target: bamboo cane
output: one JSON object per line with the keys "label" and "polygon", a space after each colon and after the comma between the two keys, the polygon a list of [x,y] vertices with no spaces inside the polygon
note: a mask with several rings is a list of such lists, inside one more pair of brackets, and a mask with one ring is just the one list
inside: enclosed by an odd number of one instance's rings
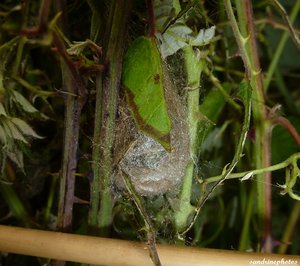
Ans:
{"label": "bamboo cane", "polygon": [[[45,231],[32,229],[27,229],[0,225],[0,251],[5,252],[69,261],[93,264],[121,266],[141,266],[153,265],[146,245],[141,243],[129,241],[87,236]],[[163,266],[187,266],[192,265],[203,266],[221,266],[228,265],[232,266],[255,265],[299,265],[300,260],[300,256],[292,255],[269,254],[257,253],[247,253],[232,251],[176,246],[158,245],[158,252]]]}

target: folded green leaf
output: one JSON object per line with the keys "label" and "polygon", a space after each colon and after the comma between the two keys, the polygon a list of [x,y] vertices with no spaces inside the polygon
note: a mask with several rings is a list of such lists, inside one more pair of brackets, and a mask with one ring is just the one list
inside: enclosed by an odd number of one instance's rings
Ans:
{"label": "folded green leaf", "polygon": [[125,56],[123,67],[122,80],[125,90],[126,98],[137,127],[147,135],[158,141],[162,146],[168,150],[171,150],[170,143],[171,120],[168,114],[167,107],[165,99],[163,70],[161,57],[154,39],[144,37],[140,37],[132,43]]}

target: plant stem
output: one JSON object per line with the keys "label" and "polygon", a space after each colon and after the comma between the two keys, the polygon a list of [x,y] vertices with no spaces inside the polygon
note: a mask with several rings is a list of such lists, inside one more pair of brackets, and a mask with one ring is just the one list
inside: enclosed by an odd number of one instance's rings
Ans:
{"label": "plant stem", "polygon": [[[251,74],[251,63],[249,57],[249,56],[245,51],[244,47],[248,40],[248,37],[242,35],[240,31],[239,27],[235,18],[233,10],[231,5],[231,1],[229,0],[224,0],[226,12],[228,17],[230,21],[231,26],[239,49],[240,55],[243,61],[245,70],[246,72],[246,78],[250,78]],[[237,9],[239,13],[239,9],[237,7]]]}
{"label": "plant stem", "polygon": [[[246,74],[246,79],[250,80],[251,87],[253,88],[253,98],[252,102],[253,108],[253,118],[256,136],[253,151],[253,160],[255,167],[259,169],[270,165],[270,129],[268,128],[267,117],[267,112],[265,106],[263,79],[260,65],[256,40],[252,4],[251,0],[240,1],[236,1],[236,7],[239,20],[240,30],[239,28],[233,12],[230,0],[225,0],[225,6],[238,46],[241,57],[244,63]],[[262,229],[263,234],[266,241],[265,250],[271,252],[271,190],[270,186],[271,182],[271,177],[269,173],[265,173],[265,183],[257,183],[258,207],[258,215]]]}
{"label": "plant stem", "polygon": [[[250,194],[248,195],[247,200],[246,211],[244,215],[244,218],[242,231],[239,242],[239,250],[242,251],[246,251],[249,247],[249,231],[250,223],[253,212],[253,207],[255,200],[255,194],[256,190],[254,185],[252,185],[251,188]],[[230,178],[229,176],[228,179]]]}
{"label": "plant stem", "polygon": [[76,91],[77,86],[79,86],[73,78],[71,72],[65,63],[66,62],[62,62],[61,67],[63,79],[63,83],[66,91],[71,93],[66,95],[65,124],[63,158],[61,174],[59,207],[58,214],[58,228],[65,231],[71,228],[72,224],[72,214],[74,201],[75,179],[75,174],[77,166],[77,154],[79,138],[80,118],[81,111],[84,104],[84,100],[74,96],[74,94],[79,96],[79,91]]}
{"label": "plant stem", "polygon": [[135,190],[135,189],[130,179],[127,174],[123,171],[122,177],[125,185],[129,193],[145,223],[145,230],[147,234],[147,237],[150,254],[152,260],[155,266],[161,266],[161,263],[157,252],[155,231],[152,224],[151,220],[144,207],[144,203],[142,199]]}
{"label": "plant stem", "polygon": [[6,201],[7,205],[8,205],[10,210],[17,219],[21,221],[24,225],[24,226],[28,227],[32,226],[31,224],[30,217],[22,201],[16,192],[11,184],[5,184],[1,179],[0,184],[0,194],[3,200]]}
{"label": "plant stem", "polygon": [[289,218],[286,225],[285,230],[282,237],[280,246],[278,248],[278,253],[281,254],[285,254],[288,247],[288,244],[291,238],[296,226],[300,216],[300,202],[295,202]]}
{"label": "plant stem", "polygon": [[[248,174],[252,173],[253,177],[255,175],[259,175],[263,174],[267,172],[277,171],[278,170],[283,169],[287,167],[295,160],[296,160],[300,159],[300,153],[296,153],[294,154],[284,161],[280,163],[274,165],[259,169],[251,170],[239,173],[232,173],[226,178],[229,179],[233,179],[242,178],[246,176]],[[203,182],[204,186],[205,185],[210,183],[219,181],[222,177],[222,175],[217,175],[219,176],[215,176],[205,179]]]}
{"label": "plant stem", "polygon": [[[278,65],[277,66],[274,73],[276,82],[276,87],[277,85],[278,90],[284,98],[285,99],[285,103],[290,111],[293,112],[299,112],[296,107],[291,95],[286,84],[285,85],[284,76],[280,69]],[[266,49],[267,47],[267,53],[269,58],[273,58],[273,53],[274,55],[273,49],[272,49],[270,44],[268,43]]]}
{"label": "plant stem", "polygon": [[112,221],[112,202],[111,179],[113,163],[112,162],[112,150],[114,141],[115,129],[115,117],[117,106],[118,93],[120,84],[122,60],[123,55],[127,16],[129,15],[130,6],[131,1],[119,0],[115,0],[111,2],[110,17],[107,26],[107,41],[105,47],[105,62],[108,67],[106,75],[102,74],[97,77],[97,86],[95,124],[93,142],[93,171],[94,177],[91,186],[91,196],[90,201],[91,207],[89,215],[89,222],[90,226],[100,229],[100,234],[107,235]]}
{"label": "plant stem", "polygon": [[[275,7],[282,17],[290,33],[290,36],[297,48],[300,49],[300,40],[297,34],[295,29],[293,28],[292,24],[294,21],[294,16],[293,11],[291,15],[292,21],[290,21],[289,17],[284,8],[280,3],[278,0],[272,0],[272,3],[274,7]],[[295,17],[296,18],[298,12],[296,12]],[[298,11],[299,11],[299,6],[297,7]]]}
{"label": "plant stem", "polygon": [[240,107],[231,97],[226,91],[221,84],[217,77],[215,77],[206,67],[204,71],[209,78],[215,87],[221,92],[225,99],[225,101],[229,103],[231,107],[233,107],[237,112],[241,112],[241,108]]}
{"label": "plant stem", "polygon": [[[75,183],[75,175],[77,167],[77,153],[79,140],[80,120],[81,111],[85,103],[86,98],[85,91],[85,82],[80,74],[78,69],[69,56],[66,50],[65,44],[59,36],[55,28],[54,24],[49,27],[53,37],[53,43],[56,47],[56,49],[61,58],[61,67],[63,87],[66,92],[65,107],[64,143],[60,185],[58,211],[58,220],[57,225],[58,229],[63,231],[70,230],[72,226]],[[47,1],[43,1],[43,4],[47,4]]]}
{"label": "plant stem", "polygon": [[[284,31],[279,41],[276,49],[272,56],[272,60],[267,71],[265,80],[264,81],[264,88],[267,92],[268,89],[274,73],[276,69],[281,56],[284,48],[289,36],[289,32]],[[296,20],[298,12],[299,12],[300,8],[300,1],[296,1],[291,12],[290,19],[291,23],[292,23]],[[273,6],[277,7],[275,4]]]}
{"label": "plant stem", "polygon": [[50,220],[51,209],[52,211],[53,204],[55,201],[56,190],[58,178],[58,176],[57,174],[53,174],[52,176],[51,174],[51,181],[49,191],[49,193],[46,206],[44,210],[44,222],[45,224],[49,224],[50,223],[49,218]]}
{"label": "plant stem", "polygon": [[194,175],[194,162],[197,161],[198,153],[198,138],[199,140],[198,131],[199,121],[198,117],[199,111],[199,104],[200,82],[201,73],[205,65],[205,61],[197,58],[193,48],[189,46],[185,46],[183,49],[185,64],[185,70],[187,77],[187,86],[189,89],[187,97],[188,114],[187,115],[189,131],[190,149],[190,154],[191,160],[188,165],[186,169],[186,173],[183,179],[180,194],[180,201],[178,210],[174,213],[176,227],[179,232],[183,230],[186,226],[188,221],[188,217],[194,209],[191,205],[190,201],[191,199],[192,187],[192,183]]}
{"label": "plant stem", "polygon": [[90,38],[93,42],[97,42],[98,41],[100,36],[99,36],[102,29],[104,23],[103,10],[103,2],[95,0],[86,0],[92,12],[91,22],[90,31]]}
{"label": "plant stem", "polygon": [[148,19],[149,28],[149,32],[148,36],[153,38],[155,35],[156,31],[155,24],[155,20],[153,6],[153,0],[147,0],[146,3],[147,7]]}
{"label": "plant stem", "polygon": [[251,105],[251,90],[250,86],[248,82],[244,82],[240,84],[241,88],[241,97],[243,101],[244,105],[244,120],[242,130],[236,149],[234,156],[230,164],[226,165],[224,168],[220,179],[203,194],[196,207],[194,216],[191,222],[185,230],[179,234],[183,235],[187,233],[191,228],[195,222],[198,215],[205,203],[217,187],[223,183],[230,175],[242,156],[245,142],[250,123]]}

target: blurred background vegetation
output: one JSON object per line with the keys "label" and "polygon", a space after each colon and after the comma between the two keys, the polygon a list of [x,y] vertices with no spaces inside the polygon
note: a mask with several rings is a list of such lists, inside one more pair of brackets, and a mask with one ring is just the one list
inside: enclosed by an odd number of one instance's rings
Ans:
{"label": "blurred background vegetation", "polygon": [[[106,236],[122,239],[145,240],[143,229],[144,221],[128,193],[121,192],[108,182],[111,212],[106,220],[98,212],[105,200],[103,184],[98,193],[98,201],[92,209],[89,205],[93,193],[90,188],[95,186],[95,149],[97,136],[104,136],[112,131],[101,132],[110,119],[112,110],[98,102],[100,84],[112,78],[110,65],[116,66],[116,79],[120,79],[123,48],[126,50],[136,37],[148,34],[150,28],[149,15],[150,1],[137,0],[127,6],[120,18],[125,20],[116,38],[112,39],[114,29],[112,25],[122,1],[89,0],[59,1],[25,1],[3,0],[0,5],[0,175],[0,220],[1,224]],[[148,215],[152,221],[158,243],[181,243],[202,247],[254,251],[264,250],[264,228],[271,226],[271,252],[300,254],[300,233],[299,228],[300,202],[281,192],[292,167],[295,183],[289,187],[295,195],[300,195],[298,163],[282,163],[294,154],[299,153],[300,111],[300,56],[299,49],[291,36],[286,19],[273,1],[252,1],[259,59],[264,80],[264,118],[258,122],[267,127],[268,143],[260,143],[261,147],[269,146],[270,165],[279,165],[279,171],[272,171],[272,179],[266,179],[263,175],[253,176],[243,182],[238,178],[227,180],[212,192],[199,213],[192,228],[179,240],[174,216],[180,204],[180,199],[164,195],[145,197],[143,201]],[[216,35],[208,44],[193,48],[193,52],[204,62],[201,72],[199,91],[200,125],[198,129],[199,139],[190,198],[191,206],[196,206],[199,198],[212,183],[203,184],[207,178],[220,175],[227,164],[232,160],[243,123],[243,107],[238,93],[245,71],[225,8],[225,1],[200,0],[196,1],[173,1],[182,5],[186,26],[195,31],[216,25]],[[241,161],[235,167],[235,172],[239,173],[269,166],[258,167],[253,147],[257,141],[257,124],[252,117]],[[181,65],[186,55],[180,50],[166,59],[169,70],[177,77],[176,84],[182,88],[179,92],[184,96],[188,73]],[[272,211],[271,220],[261,222],[257,184],[268,186],[272,195],[268,203]],[[299,0],[280,1],[293,24],[294,38],[300,35]],[[0,265],[44,265],[46,260],[8,254],[1,254]],[[71,205],[71,217],[67,218],[65,207]],[[231,1],[235,11],[239,12],[238,1]],[[185,222],[187,226],[192,220],[191,211]],[[99,135],[95,133],[98,120],[100,124]],[[122,47],[113,49],[114,41]],[[101,161],[107,155],[101,154],[97,158]],[[96,212],[95,220],[91,211],[95,206]],[[74,191],[66,189],[70,183]],[[114,53],[121,56],[114,59]],[[238,24],[242,31],[243,24]],[[253,99],[254,108],[257,100]]]}

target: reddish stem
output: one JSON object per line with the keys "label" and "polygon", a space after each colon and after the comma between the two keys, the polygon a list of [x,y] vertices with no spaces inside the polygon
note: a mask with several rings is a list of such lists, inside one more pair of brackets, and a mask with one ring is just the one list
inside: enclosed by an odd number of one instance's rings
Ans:
{"label": "reddish stem", "polygon": [[295,127],[293,126],[289,120],[281,116],[279,117],[275,117],[277,118],[272,119],[272,123],[275,125],[280,125],[287,129],[290,134],[293,138],[299,147],[300,147],[300,136],[297,131]]}
{"label": "reddish stem", "polygon": [[153,5],[153,1],[151,0],[147,0],[147,9],[148,17],[149,31],[149,35],[150,37],[154,37],[155,35],[156,30],[155,27],[155,21]]}

